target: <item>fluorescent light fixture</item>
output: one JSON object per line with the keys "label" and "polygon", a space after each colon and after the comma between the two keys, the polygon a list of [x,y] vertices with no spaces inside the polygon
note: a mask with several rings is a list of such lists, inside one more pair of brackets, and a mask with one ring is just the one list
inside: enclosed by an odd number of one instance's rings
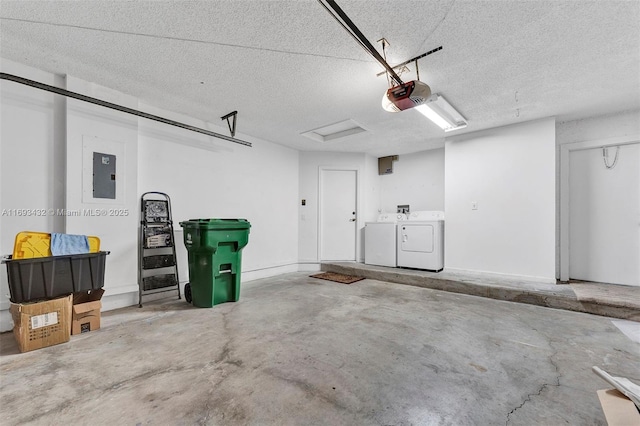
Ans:
{"label": "fluorescent light fixture", "polygon": [[433,122],[440,127],[446,132],[457,130],[467,127],[467,123],[463,116],[448,103],[445,98],[438,94],[434,94],[424,103],[416,106],[415,109],[424,115]]}

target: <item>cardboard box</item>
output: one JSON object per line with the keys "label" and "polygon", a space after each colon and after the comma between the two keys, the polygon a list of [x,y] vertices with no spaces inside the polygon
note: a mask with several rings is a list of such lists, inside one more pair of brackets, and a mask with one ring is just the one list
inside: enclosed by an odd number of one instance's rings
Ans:
{"label": "cardboard box", "polygon": [[46,301],[30,303],[11,304],[10,310],[14,323],[13,332],[21,352],[25,352],[67,342],[70,340],[70,332],[72,304],[72,295]]}
{"label": "cardboard box", "polygon": [[605,390],[598,390],[597,393],[607,422],[609,426],[640,426],[640,413],[633,402],[622,393],[616,389],[609,389]]}
{"label": "cardboard box", "polygon": [[101,299],[104,293],[104,289],[97,289],[78,293],[74,293],[73,298],[72,320],[71,327],[71,334],[74,335],[96,330],[100,329],[101,306]]}

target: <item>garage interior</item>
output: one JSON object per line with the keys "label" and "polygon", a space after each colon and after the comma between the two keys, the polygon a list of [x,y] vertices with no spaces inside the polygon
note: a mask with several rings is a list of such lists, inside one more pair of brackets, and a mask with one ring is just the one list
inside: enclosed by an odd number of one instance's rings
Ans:
{"label": "garage interior", "polygon": [[[607,424],[597,391],[612,387],[591,371],[596,366],[640,385],[640,3],[627,1],[338,1],[340,7],[392,70],[386,69],[330,11],[336,2],[325,0],[27,2],[0,0],[0,255],[12,254],[17,234],[24,231],[97,236],[107,255],[100,329],[75,335],[66,343],[21,353],[13,334],[9,280],[0,273],[0,422],[14,424]],[[251,224],[248,244],[242,251],[240,299],[200,309],[184,301],[185,285],[190,282],[186,232],[177,224],[193,218],[246,218]],[[443,213],[442,272],[366,264],[366,226],[399,211]],[[141,194],[157,190],[171,195],[179,293],[151,295],[139,308],[138,260]],[[400,80],[431,88],[422,106],[447,101],[460,117],[446,131],[412,106],[397,113],[383,109],[386,92]],[[90,154],[108,153],[113,193],[96,196]],[[322,271],[364,278],[349,285],[310,277]]]}

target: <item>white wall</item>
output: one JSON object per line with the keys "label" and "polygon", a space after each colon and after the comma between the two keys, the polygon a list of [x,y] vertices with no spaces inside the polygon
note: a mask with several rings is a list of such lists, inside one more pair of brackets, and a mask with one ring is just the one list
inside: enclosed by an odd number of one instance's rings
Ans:
{"label": "white wall", "polygon": [[[397,204],[410,204],[412,210],[444,210],[444,149],[437,149],[401,156],[394,164],[394,173],[390,175],[378,176],[378,159],[372,156],[358,153],[300,152],[300,194],[298,202],[299,220],[299,262],[313,264],[318,262],[318,179],[320,167],[350,167],[359,171],[358,199],[359,197],[357,256],[359,262],[364,262],[364,227],[366,222],[375,221],[380,211],[395,212]],[[301,199],[306,199],[306,206],[301,205]]]}
{"label": "white wall", "polygon": [[380,201],[381,209],[385,212],[396,212],[397,205],[409,204],[411,211],[430,210],[444,210],[444,159],[445,149],[441,148],[404,155],[400,155],[398,160],[393,163],[393,174],[379,176],[380,184]]}
{"label": "white wall", "polygon": [[[12,253],[16,234],[22,231],[35,231],[54,232],[55,218],[47,213],[49,209],[57,207],[58,200],[54,198],[54,187],[57,174],[53,147],[57,130],[54,118],[61,112],[55,108],[54,95],[1,79],[0,84],[0,209],[3,213],[0,217],[0,255],[8,255]],[[53,85],[56,79],[53,75],[3,59],[0,64],[1,71]],[[9,288],[7,280],[6,266],[1,265],[0,278],[0,332],[11,328],[10,316],[7,310],[9,306]]]}
{"label": "white wall", "polygon": [[[105,310],[134,304],[137,287],[137,219],[136,215],[99,217],[83,214],[86,209],[126,209],[135,214],[137,203],[137,119],[120,113],[18,84],[2,80],[2,165],[1,172],[3,185],[0,200],[2,208],[10,210],[0,219],[2,254],[10,254],[13,250],[15,236],[19,231],[60,232],[98,236],[101,240],[101,248],[112,253],[107,259],[104,287],[107,293],[104,299]],[[119,203],[86,203],[82,199],[83,177],[83,137],[98,137],[122,143],[126,151],[126,158],[117,158],[124,174],[118,177],[118,185],[126,185],[126,198]],[[2,71],[99,98],[137,108],[135,99],[72,77],[63,78],[9,61],[2,60]],[[0,280],[2,292],[0,296],[1,330],[12,328],[8,313],[9,299],[6,271],[2,271]],[[11,209],[36,209],[46,212],[41,215],[11,216]],[[59,209],[80,212],[77,216],[67,216],[52,212]],[[120,295],[128,293],[123,299]]]}
{"label": "white wall", "polygon": [[[140,119],[139,157],[139,195],[148,191],[166,192],[171,197],[174,223],[181,267],[180,274],[181,281],[187,281],[188,271],[184,264],[186,257],[180,221],[196,218],[245,218],[251,223],[249,244],[244,248],[242,262],[243,280],[273,275],[281,271],[297,270],[298,232],[297,208],[298,186],[298,151],[246,136],[239,133],[235,136],[253,144],[251,148],[147,120]],[[226,134],[229,129],[219,128],[143,104],[142,109],[147,112]]]}
{"label": "white wall", "polygon": [[[74,99],[67,99],[67,164],[66,209],[73,211],[81,211],[80,215],[66,217],[66,233],[98,236],[101,241],[101,250],[110,251],[106,263],[103,304],[105,310],[137,304],[137,244],[138,221],[137,212],[138,122],[137,117]],[[92,163],[86,164],[86,154],[82,147],[90,143],[88,153],[99,152],[116,155],[116,189],[125,191],[120,200],[89,200],[83,193],[83,188],[92,188],[91,174],[82,173],[84,169],[92,170]],[[137,99],[95,84],[68,76],[67,83],[68,90],[132,108],[138,109]],[[95,211],[103,208],[109,213],[105,216],[88,215],[85,211]]]}
{"label": "white wall", "polygon": [[359,236],[359,254],[358,261],[364,263],[364,227],[366,223],[376,221],[379,213],[382,209],[381,204],[381,191],[382,193],[380,178],[378,174],[378,160],[376,156],[365,155],[364,171],[363,174],[362,198],[361,210],[358,215],[360,220]]}
{"label": "white wall", "polygon": [[[177,230],[179,220],[198,217],[246,217],[252,224],[249,244],[243,252],[243,280],[252,279],[297,269],[296,263],[318,263],[318,171],[321,166],[347,167],[358,169],[358,259],[362,261],[364,223],[375,220],[379,210],[394,211],[397,204],[410,204],[412,210],[446,210],[446,268],[507,274],[553,281],[555,250],[555,144],[574,142],[640,133],[639,111],[555,125],[553,118],[448,138],[445,148],[401,156],[394,166],[394,175],[377,176],[377,158],[357,153],[299,152],[240,134],[240,138],[251,141],[255,146],[248,148],[64,98],[4,80],[0,82],[0,104],[0,208],[5,213],[0,218],[0,254],[11,254],[15,234],[24,230],[91,234],[102,238],[102,248],[112,252],[107,261],[105,308],[112,308],[137,303],[137,226],[140,194],[153,189],[171,194]],[[91,138],[123,147],[124,169],[117,181],[125,186],[123,198],[108,204],[88,202],[82,198],[82,143]],[[56,76],[3,59],[0,66],[3,71],[137,108],[138,99],[71,77]],[[129,210],[129,216],[105,217],[16,216],[15,209],[54,209],[63,207],[71,210],[97,207]],[[140,109],[224,133],[227,127],[202,122],[142,104]],[[6,272],[0,273],[0,329],[9,330]],[[182,282],[187,279],[183,244],[178,244]],[[471,210],[471,201],[478,202],[478,210]]]}
{"label": "white wall", "polygon": [[[297,270],[298,242],[297,222],[298,170],[298,151],[238,134],[254,144],[251,148],[207,137],[78,101],[2,80],[0,106],[1,131],[0,148],[0,208],[6,211],[0,218],[0,254],[11,254],[15,235],[24,230],[94,235],[101,239],[101,249],[112,252],[107,258],[103,310],[137,304],[137,255],[139,208],[139,197],[144,191],[155,190],[167,192],[172,196],[176,226],[179,220],[197,217],[240,217],[248,219],[252,225],[249,244],[243,251],[243,281]],[[2,71],[138,109],[138,99],[73,77],[56,76],[3,59],[1,63]],[[83,196],[84,183],[91,181],[90,170],[84,170],[84,144],[100,147],[98,152],[117,153],[117,200],[94,200]],[[127,214],[100,216],[81,214],[76,216],[11,214],[18,209],[38,209],[44,211],[59,208],[81,212],[89,210],[126,211]],[[0,331],[11,330],[7,277],[4,265],[0,278]],[[229,130],[143,105],[140,109],[224,133]],[[178,247],[182,282],[188,279],[185,264],[186,255],[179,234]]]}
{"label": "white wall", "polygon": [[[445,268],[449,270],[460,270],[496,273],[530,278],[548,282],[555,282],[555,120],[551,118],[483,131],[448,139],[445,146]],[[478,210],[472,210],[471,202],[477,202]]]}

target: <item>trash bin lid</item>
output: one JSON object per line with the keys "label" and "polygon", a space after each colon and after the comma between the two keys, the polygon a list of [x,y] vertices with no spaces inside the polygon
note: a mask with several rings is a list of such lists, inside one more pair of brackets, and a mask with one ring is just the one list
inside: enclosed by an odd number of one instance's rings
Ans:
{"label": "trash bin lid", "polygon": [[202,229],[248,229],[251,227],[250,223],[245,219],[232,219],[212,218],[210,219],[192,219],[185,221],[179,223],[181,227],[186,228],[188,227]]}

